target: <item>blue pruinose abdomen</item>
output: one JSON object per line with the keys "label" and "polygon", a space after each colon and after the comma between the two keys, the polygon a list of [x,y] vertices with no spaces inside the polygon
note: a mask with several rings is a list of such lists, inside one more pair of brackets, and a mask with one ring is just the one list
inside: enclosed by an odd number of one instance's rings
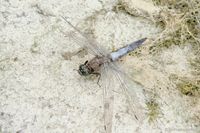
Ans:
{"label": "blue pruinose abdomen", "polygon": [[130,44],[115,51],[110,54],[110,57],[112,61],[114,61],[127,54],[137,48],[141,45],[143,44],[143,42],[148,38],[143,38],[141,39],[136,41],[131,43],[132,44]]}

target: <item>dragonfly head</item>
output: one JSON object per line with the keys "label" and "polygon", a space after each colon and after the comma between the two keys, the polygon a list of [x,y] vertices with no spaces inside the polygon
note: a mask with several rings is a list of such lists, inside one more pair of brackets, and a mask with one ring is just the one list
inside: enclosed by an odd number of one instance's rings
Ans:
{"label": "dragonfly head", "polygon": [[88,61],[84,62],[86,63],[80,65],[79,68],[78,73],[82,76],[86,76],[90,75],[90,70],[87,65],[86,65]]}

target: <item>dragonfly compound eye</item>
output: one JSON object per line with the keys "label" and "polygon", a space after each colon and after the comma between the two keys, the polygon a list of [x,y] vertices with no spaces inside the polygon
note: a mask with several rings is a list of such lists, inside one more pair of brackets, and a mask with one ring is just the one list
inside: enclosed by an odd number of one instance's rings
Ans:
{"label": "dragonfly compound eye", "polygon": [[80,75],[85,76],[89,75],[89,71],[86,65],[84,64],[83,64],[79,66],[79,70],[78,71]]}

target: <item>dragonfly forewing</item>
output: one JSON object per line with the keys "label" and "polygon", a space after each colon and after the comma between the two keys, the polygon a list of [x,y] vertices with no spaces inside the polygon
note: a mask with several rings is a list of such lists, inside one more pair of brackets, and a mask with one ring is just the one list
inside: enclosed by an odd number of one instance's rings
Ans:
{"label": "dragonfly forewing", "polygon": [[66,19],[68,18],[62,17],[65,21],[66,22],[72,27],[72,31],[65,32],[61,30],[60,31],[67,37],[73,41],[78,45],[82,47],[87,48],[91,54],[96,55],[103,56],[108,54],[109,52],[105,49],[101,47],[100,46],[96,41],[87,35],[82,32],[73,25]]}

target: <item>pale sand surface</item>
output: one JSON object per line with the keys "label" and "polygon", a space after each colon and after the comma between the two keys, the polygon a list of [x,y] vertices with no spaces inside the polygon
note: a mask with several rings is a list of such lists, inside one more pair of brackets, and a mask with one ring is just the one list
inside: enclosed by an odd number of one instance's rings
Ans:
{"label": "pale sand surface", "polygon": [[[124,12],[116,12],[111,9],[118,3],[114,0],[49,0],[28,0],[24,1],[12,0],[1,0],[0,3],[0,132],[5,133],[51,133],[63,133],[103,133],[103,90],[96,84],[96,80],[84,80],[75,70],[79,65],[93,56],[89,54],[83,57],[75,55],[66,61],[61,55],[65,52],[75,52],[81,48],[66,37],[58,30],[61,29],[66,32],[73,29],[59,16],[66,16],[70,22],[81,30],[92,34],[96,41],[110,51],[111,51],[143,37],[154,38],[158,35],[161,29],[152,22],[147,19],[131,15]],[[145,52],[145,46],[143,52],[139,57],[135,56],[128,56],[124,58],[123,63],[130,75],[145,88],[155,89],[157,93],[162,99],[159,101],[162,114],[153,124],[149,124],[147,118],[140,126],[135,120],[129,112],[126,98],[120,91],[115,93],[115,97],[113,117],[113,133],[154,132],[168,132],[176,128],[180,129],[180,132],[187,132],[187,130],[181,130],[195,127],[195,122],[187,122],[186,119],[193,116],[191,110],[198,111],[197,104],[190,102],[188,97],[183,98],[167,78],[168,74],[178,73],[181,75],[187,75],[189,67],[186,59],[190,50],[190,47],[183,49],[176,47],[167,50],[155,58]],[[137,3],[136,0],[124,1],[130,3],[129,8],[134,8],[149,13],[153,13],[159,10],[149,1],[141,1]],[[187,111],[189,107],[193,109]],[[150,45],[148,42],[144,45]]]}

